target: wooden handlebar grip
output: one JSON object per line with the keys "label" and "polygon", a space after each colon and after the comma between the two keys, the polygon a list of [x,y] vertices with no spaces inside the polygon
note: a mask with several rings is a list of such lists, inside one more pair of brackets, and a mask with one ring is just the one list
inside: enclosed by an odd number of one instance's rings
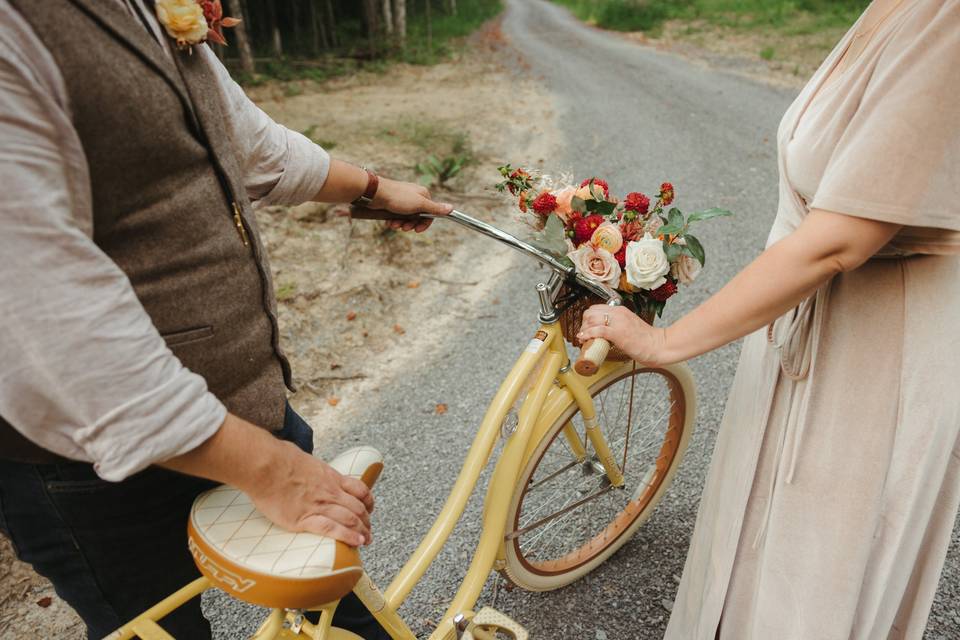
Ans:
{"label": "wooden handlebar grip", "polygon": [[360,207],[351,207],[350,214],[351,219],[360,220],[374,220],[391,221],[395,220],[404,222],[419,223],[426,220],[425,216],[399,214],[387,211],[371,209]]}
{"label": "wooden handlebar grip", "polygon": [[611,347],[610,343],[606,339],[598,338],[586,342],[581,348],[580,355],[574,366],[575,371],[582,376],[593,376],[606,359]]}

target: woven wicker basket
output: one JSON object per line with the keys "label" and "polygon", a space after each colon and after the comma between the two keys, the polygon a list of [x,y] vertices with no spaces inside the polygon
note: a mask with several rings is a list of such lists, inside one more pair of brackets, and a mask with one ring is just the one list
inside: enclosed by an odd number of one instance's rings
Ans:
{"label": "woven wicker basket", "polygon": [[[576,337],[580,330],[584,311],[596,304],[603,304],[603,300],[597,297],[588,295],[579,297],[562,312],[560,318],[560,323],[565,339],[575,347],[580,348],[580,344]],[[616,347],[611,347],[606,360],[619,361],[626,361],[631,358]],[[639,316],[649,324],[654,325],[654,313],[644,313]],[[569,290],[562,290],[560,297],[571,294]]]}

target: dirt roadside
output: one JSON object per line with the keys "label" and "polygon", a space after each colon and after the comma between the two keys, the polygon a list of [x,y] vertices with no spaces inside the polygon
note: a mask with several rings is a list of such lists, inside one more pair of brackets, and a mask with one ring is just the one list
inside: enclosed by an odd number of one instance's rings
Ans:
{"label": "dirt roadside", "polygon": [[[279,303],[282,341],[291,359],[299,391],[290,401],[322,433],[323,425],[332,425],[369,393],[418,360],[449,324],[463,319],[475,301],[483,299],[514,259],[508,250],[451,225],[439,224],[423,235],[392,233],[378,223],[348,221],[341,208],[309,204],[296,207],[270,207],[257,212],[272,265]],[[493,24],[475,38],[471,49],[457,60],[430,67],[392,66],[383,74],[363,73],[325,83],[299,82],[267,85],[250,90],[251,98],[278,121],[317,140],[339,158],[362,164],[392,178],[416,180],[415,165],[430,156],[465,158],[468,166],[434,191],[439,198],[500,226],[518,228],[507,206],[488,186],[497,179],[494,167],[505,161],[534,165],[547,162],[559,139],[549,99],[536,84],[518,79],[506,70],[517,61],[496,59],[505,56],[498,28]],[[0,535],[0,638],[48,637],[69,640],[84,638],[83,626],[70,608],[56,596],[50,584],[14,558],[9,542]]]}
{"label": "dirt roadside", "polygon": [[623,33],[626,39],[673,53],[709,67],[745,75],[767,83],[794,88],[802,87],[846,32],[846,28],[832,28],[787,35],[771,29],[743,30],[711,24],[704,20],[683,21],[673,20],[665,23],[658,37],[653,38],[642,32]]}

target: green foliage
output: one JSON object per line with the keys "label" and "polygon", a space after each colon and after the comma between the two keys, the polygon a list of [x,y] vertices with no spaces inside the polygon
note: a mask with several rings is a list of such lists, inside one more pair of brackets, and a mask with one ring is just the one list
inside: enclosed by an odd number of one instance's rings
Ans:
{"label": "green foliage", "polygon": [[787,33],[815,32],[825,28],[850,25],[869,3],[869,0],[553,0],[570,8],[577,17],[607,29],[627,31],[656,31],[664,21],[671,19],[701,19],[713,24],[748,29],[771,27],[783,29]]}
{"label": "green foliage", "polygon": [[449,147],[449,152],[432,153],[426,159],[415,166],[415,170],[418,176],[418,181],[425,186],[442,186],[460,174],[464,168],[474,163],[475,157],[465,134],[455,134]]}
{"label": "green foliage", "polygon": [[773,59],[775,55],[775,48],[772,46],[765,46],[759,53],[760,57],[765,60],[769,61]]}
{"label": "green foliage", "polygon": [[337,145],[337,141],[316,137],[315,133],[317,129],[317,125],[312,125],[300,132],[305,136],[326,150],[329,151],[333,150]]}

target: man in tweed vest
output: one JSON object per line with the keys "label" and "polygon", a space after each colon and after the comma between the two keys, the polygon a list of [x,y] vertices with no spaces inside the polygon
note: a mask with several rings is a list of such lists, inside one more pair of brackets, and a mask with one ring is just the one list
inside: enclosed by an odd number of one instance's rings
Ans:
{"label": "man in tweed vest", "polygon": [[[450,212],[419,186],[379,178],[365,170],[334,160],[307,139],[276,124],[248,100],[204,43],[183,51],[162,27],[152,0],[0,0],[0,253],[5,259],[0,291],[0,527],[9,534],[21,558],[52,580],[59,594],[82,615],[91,637],[101,637],[197,575],[183,539],[185,522],[192,499],[216,480],[244,489],[260,509],[281,526],[332,536],[355,546],[370,542],[371,495],[362,483],[344,477],[312,456],[312,430],[285,402],[292,375],[279,343],[273,286],[252,208],[265,204],[357,201],[401,214]],[[195,601],[162,621],[176,638],[209,638],[210,630]],[[358,601],[348,598],[338,610],[338,624],[368,638],[387,637]]]}

